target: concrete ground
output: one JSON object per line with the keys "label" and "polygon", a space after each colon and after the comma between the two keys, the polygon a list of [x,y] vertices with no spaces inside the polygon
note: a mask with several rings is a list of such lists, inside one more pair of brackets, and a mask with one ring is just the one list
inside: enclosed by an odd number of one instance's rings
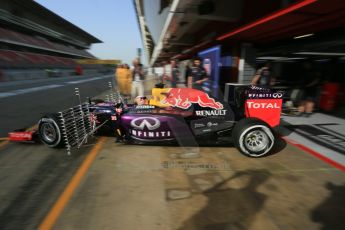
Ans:
{"label": "concrete ground", "polygon": [[313,157],[290,145],[285,145],[282,151],[269,157],[257,159],[252,159],[241,155],[234,147],[202,147],[195,149],[184,149],[176,147],[141,146],[116,144],[109,137],[82,183],[55,225],[54,229],[177,229],[336,229],[342,229],[345,224],[345,174],[337,169]]}
{"label": "concrete ground", "polygon": [[325,157],[345,167],[345,120],[337,117],[328,115],[321,113],[315,113],[308,117],[304,117],[282,116],[280,128],[280,133],[290,140],[294,142],[302,145],[307,147]]}

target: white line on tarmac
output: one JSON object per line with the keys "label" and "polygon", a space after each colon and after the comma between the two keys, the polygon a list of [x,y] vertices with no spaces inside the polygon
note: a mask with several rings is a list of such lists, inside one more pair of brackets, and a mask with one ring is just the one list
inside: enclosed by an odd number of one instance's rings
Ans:
{"label": "white line on tarmac", "polygon": [[64,82],[60,84],[47,85],[24,89],[15,90],[7,92],[4,92],[0,93],[0,98],[4,98],[18,95],[27,93],[39,91],[49,89],[55,88],[62,87],[68,84],[75,84],[87,82],[97,80],[106,78],[110,78],[112,76],[107,75],[105,76],[97,77],[86,79],[75,81]]}
{"label": "white line on tarmac", "polygon": [[0,93],[0,98],[8,97],[13,96],[17,95],[15,94],[17,93],[10,92],[6,92],[4,93]]}
{"label": "white line on tarmac", "polygon": [[[321,141],[319,142],[315,142],[315,140],[310,140],[295,132],[291,132],[290,134],[286,136],[289,140],[301,145],[306,146],[316,152],[323,156],[336,162],[340,164],[345,165],[345,156],[339,152],[335,151],[323,146]],[[298,130],[305,133],[305,135],[309,135],[310,134],[306,133],[302,130]],[[283,129],[286,130],[285,126]],[[319,141],[319,139],[316,140]]]}
{"label": "white line on tarmac", "polygon": [[16,90],[8,92],[2,93],[0,93],[0,98],[2,98],[14,96],[27,93],[39,91],[47,89],[58,88],[58,87],[62,87],[64,85],[60,85],[56,84],[54,85],[49,85],[36,87],[24,89]]}
{"label": "white line on tarmac", "polygon": [[52,85],[41,86],[25,89],[15,90],[14,92],[18,94],[22,94],[27,93],[39,91],[47,89],[57,88],[63,86],[62,84],[54,84]]}
{"label": "white line on tarmac", "polygon": [[95,78],[86,79],[75,81],[66,82],[66,84],[76,84],[90,81],[97,80],[104,78],[107,78],[105,77],[93,77]]}

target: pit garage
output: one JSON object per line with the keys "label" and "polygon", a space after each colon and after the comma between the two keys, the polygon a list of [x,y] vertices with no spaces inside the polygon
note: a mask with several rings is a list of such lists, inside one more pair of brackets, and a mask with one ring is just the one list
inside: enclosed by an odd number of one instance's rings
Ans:
{"label": "pit garage", "polygon": [[241,41],[241,51],[238,70],[239,70],[238,81],[242,83],[249,83],[255,72],[255,69],[268,61],[272,62],[273,71],[277,78],[276,87],[283,86],[288,92],[293,102],[297,103],[303,95],[303,88],[311,81],[315,80],[318,82],[315,86],[317,96],[316,103],[316,108],[326,112],[331,112],[340,116],[344,113],[344,98],[343,89],[345,81],[345,70],[344,66],[345,58],[344,26],[345,2],[341,1],[308,1],[301,1],[300,5],[296,4],[267,16],[230,32],[218,38],[218,40],[229,45]]}

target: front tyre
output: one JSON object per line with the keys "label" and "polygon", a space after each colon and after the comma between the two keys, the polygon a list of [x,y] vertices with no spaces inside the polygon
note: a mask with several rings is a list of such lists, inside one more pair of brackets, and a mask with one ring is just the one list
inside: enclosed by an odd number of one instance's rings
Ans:
{"label": "front tyre", "polygon": [[40,119],[38,126],[38,134],[41,141],[46,145],[52,148],[56,148],[65,146],[62,136],[62,132],[61,123],[59,119],[57,114],[47,114]]}
{"label": "front tyre", "polygon": [[249,157],[261,157],[269,155],[275,143],[275,137],[270,127],[264,122],[260,120],[253,118],[246,118],[239,121],[236,125],[233,130],[233,136],[234,144],[239,151],[245,155]]}

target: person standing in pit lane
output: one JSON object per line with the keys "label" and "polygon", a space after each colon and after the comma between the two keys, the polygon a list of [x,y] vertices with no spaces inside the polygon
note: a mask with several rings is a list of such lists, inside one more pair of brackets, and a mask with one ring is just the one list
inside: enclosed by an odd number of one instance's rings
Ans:
{"label": "person standing in pit lane", "polygon": [[124,77],[125,71],[124,66],[125,65],[121,64],[117,66],[116,71],[115,77],[115,81],[117,84],[119,90],[122,95],[124,92],[125,81],[124,83],[125,75]]}
{"label": "person standing in pit lane", "polygon": [[317,101],[317,96],[320,89],[321,81],[322,77],[320,72],[315,71],[311,63],[312,62],[306,62],[304,63],[303,64],[303,68],[301,78],[302,76],[301,86],[303,94],[302,100],[299,105],[298,107],[298,111],[297,116],[303,116],[308,117],[313,113],[315,104]]}
{"label": "person standing in pit lane", "polygon": [[275,84],[275,79],[271,66],[272,66],[271,62],[267,62],[263,67],[258,69],[251,82],[252,85],[257,85],[263,87],[267,87],[271,86]]}
{"label": "person standing in pit lane", "polygon": [[201,64],[201,59],[199,58],[195,58],[193,61],[193,65],[190,70],[189,72],[188,81],[188,85],[187,83],[188,88],[192,88],[200,90],[204,90],[202,88],[203,82],[207,81],[208,79],[207,71],[205,69]]}
{"label": "person standing in pit lane", "polygon": [[177,88],[177,81],[178,83],[180,73],[179,68],[177,64],[177,60],[173,59],[170,62],[171,67],[171,71],[170,76],[168,76],[166,77],[170,80],[171,88]]}
{"label": "person standing in pit lane", "polygon": [[190,62],[189,61],[185,61],[187,62],[184,62],[185,71],[184,72],[184,82],[187,87],[188,85],[188,77],[190,74],[190,70],[191,70],[190,66]]}
{"label": "person standing in pit lane", "polygon": [[129,96],[131,95],[132,73],[128,64],[124,64],[123,66],[125,74],[124,74],[125,76],[124,94],[124,96]]}
{"label": "person standing in pit lane", "polygon": [[115,119],[113,122],[114,127],[113,127],[115,132],[114,134],[116,139],[115,141],[116,143],[123,142],[125,137],[125,132],[121,124],[121,116],[123,113],[123,106],[125,106],[121,103],[117,103],[115,106]]}
{"label": "person standing in pit lane", "polygon": [[138,58],[133,61],[132,78],[132,84],[131,95],[132,99],[139,95],[141,96],[144,95],[144,85],[145,75],[144,71],[143,66],[140,62]]}

